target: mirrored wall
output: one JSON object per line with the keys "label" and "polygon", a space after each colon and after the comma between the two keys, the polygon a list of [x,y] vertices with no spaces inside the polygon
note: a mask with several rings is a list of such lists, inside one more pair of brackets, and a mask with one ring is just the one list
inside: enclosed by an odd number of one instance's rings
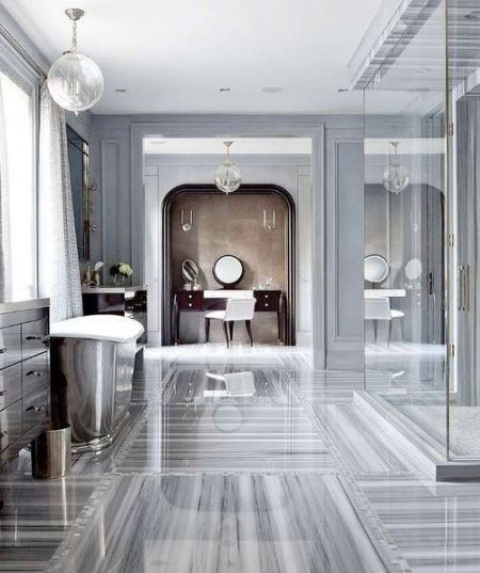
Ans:
{"label": "mirrored wall", "polygon": [[446,132],[447,119],[445,6],[443,2],[430,3],[430,8],[415,8],[411,2],[389,22],[377,57],[367,63],[359,80],[364,81],[365,97],[365,242],[364,276],[366,388],[398,422],[417,429],[418,433],[429,437],[441,451],[447,452],[446,368],[446,270],[447,212],[446,173],[447,155]]}

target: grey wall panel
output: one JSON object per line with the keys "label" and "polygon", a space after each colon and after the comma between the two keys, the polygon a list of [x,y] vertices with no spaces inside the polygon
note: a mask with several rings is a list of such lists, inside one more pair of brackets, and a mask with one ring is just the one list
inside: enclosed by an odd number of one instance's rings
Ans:
{"label": "grey wall panel", "polygon": [[[326,222],[329,215],[326,210],[326,195],[335,194],[336,181],[325,174],[326,159],[324,145],[324,131],[341,130],[347,140],[355,139],[354,133],[362,128],[363,120],[362,116],[310,115],[306,116],[268,115],[129,115],[116,116],[93,115],[91,130],[92,182],[101,185],[100,194],[102,202],[111,202],[107,196],[116,188],[117,202],[117,218],[113,218],[107,205],[103,207],[103,237],[109,237],[113,225],[122,230],[117,242],[116,256],[129,260],[135,267],[135,282],[143,282],[150,272],[145,265],[144,240],[146,231],[145,222],[145,193],[143,175],[142,139],[144,135],[163,135],[167,137],[224,137],[227,132],[232,137],[278,137],[287,136],[312,137],[314,142],[311,169],[311,255],[311,296],[308,302],[309,293],[299,285],[301,312],[303,324],[308,324],[308,312],[312,324],[315,367],[322,368],[325,364],[325,338],[331,334],[326,325],[325,308],[326,280],[336,276],[336,260],[326,262]],[[114,140],[118,142],[118,170],[116,174],[102,174],[102,162],[98,160],[102,140]],[[293,185],[278,180],[278,184],[288,188],[307,189],[298,172],[292,176]],[[96,258],[108,258],[99,241],[92,240]],[[359,232],[363,232],[363,215],[359,214],[358,219],[352,223]],[[163,173],[160,168],[159,175],[159,185],[169,187]],[[299,275],[308,276],[308,269],[299,265]],[[185,168],[178,166],[183,175],[181,183],[187,182]],[[205,173],[205,182],[211,182],[211,172]],[[309,200],[301,198],[300,205],[308,206]],[[110,176],[118,181],[113,186],[108,183]],[[97,204],[97,215],[100,220],[98,207],[100,200]],[[112,241],[107,238],[111,251]],[[252,182],[259,182],[256,177]]]}
{"label": "grey wall panel", "polygon": [[326,162],[327,192],[326,196],[327,224],[326,250],[327,254],[326,309],[327,316],[326,327],[326,363],[328,368],[359,369],[363,367],[364,314],[363,293],[364,211],[364,176],[363,133],[362,129],[327,129],[326,140]]}

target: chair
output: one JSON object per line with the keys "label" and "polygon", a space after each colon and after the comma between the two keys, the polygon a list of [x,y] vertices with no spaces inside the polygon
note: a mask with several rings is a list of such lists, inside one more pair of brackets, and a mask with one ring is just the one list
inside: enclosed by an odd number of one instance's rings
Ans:
{"label": "chair", "polygon": [[[376,344],[377,342],[378,320],[388,320],[389,324],[387,341],[387,345],[389,346],[391,337],[393,320],[399,318],[403,318],[405,315],[403,311],[391,309],[390,304],[390,298],[373,298],[371,299],[365,299],[365,319],[373,321],[374,340]],[[403,331],[402,333],[402,339],[403,337]]]}
{"label": "chair", "polygon": [[246,298],[242,299],[228,299],[226,305],[226,309],[208,312],[205,316],[205,325],[206,341],[209,342],[210,320],[222,320],[228,349],[230,340],[233,340],[234,321],[245,321],[247,332],[253,348],[253,339],[251,327],[251,320],[253,319],[256,300],[255,298]]}

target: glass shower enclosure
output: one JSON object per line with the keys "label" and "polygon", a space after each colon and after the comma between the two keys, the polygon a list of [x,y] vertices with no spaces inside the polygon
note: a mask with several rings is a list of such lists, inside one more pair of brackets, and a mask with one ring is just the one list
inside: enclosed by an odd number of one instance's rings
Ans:
{"label": "glass shower enclosure", "polygon": [[437,460],[447,462],[480,460],[480,351],[480,303],[477,264],[480,242],[480,161],[480,132],[480,12],[471,2],[437,0],[431,1],[411,0],[387,3],[374,21],[352,64],[355,88],[364,90],[365,106],[365,250],[364,269],[366,389],[397,424],[427,443]]}

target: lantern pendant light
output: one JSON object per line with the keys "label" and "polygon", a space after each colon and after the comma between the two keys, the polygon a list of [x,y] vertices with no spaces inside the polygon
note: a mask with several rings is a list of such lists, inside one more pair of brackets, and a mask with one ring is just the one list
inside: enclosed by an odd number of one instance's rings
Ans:
{"label": "lantern pendant light", "polygon": [[226,147],[226,158],[218,167],[215,173],[214,182],[217,188],[227,194],[235,191],[241,186],[241,174],[239,169],[233,161],[230,160],[229,149],[233,142],[231,141],[225,141],[224,144]]}
{"label": "lantern pendant light", "polygon": [[390,142],[394,149],[394,154],[389,156],[389,162],[383,176],[383,184],[386,190],[395,194],[398,194],[406,188],[410,182],[410,175],[406,167],[401,164],[398,154],[398,148],[401,142],[395,141]]}
{"label": "lantern pendant light", "polygon": [[50,68],[47,78],[47,83],[51,96],[59,106],[78,115],[78,112],[89,109],[95,105],[101,97],[104,89],[104,81],[102,73],[98,65],[91,59],[77,51],[77,22],[86,14],[83,10],[76,8],[68,8],[65,12],[72,22],[72,45]]}

